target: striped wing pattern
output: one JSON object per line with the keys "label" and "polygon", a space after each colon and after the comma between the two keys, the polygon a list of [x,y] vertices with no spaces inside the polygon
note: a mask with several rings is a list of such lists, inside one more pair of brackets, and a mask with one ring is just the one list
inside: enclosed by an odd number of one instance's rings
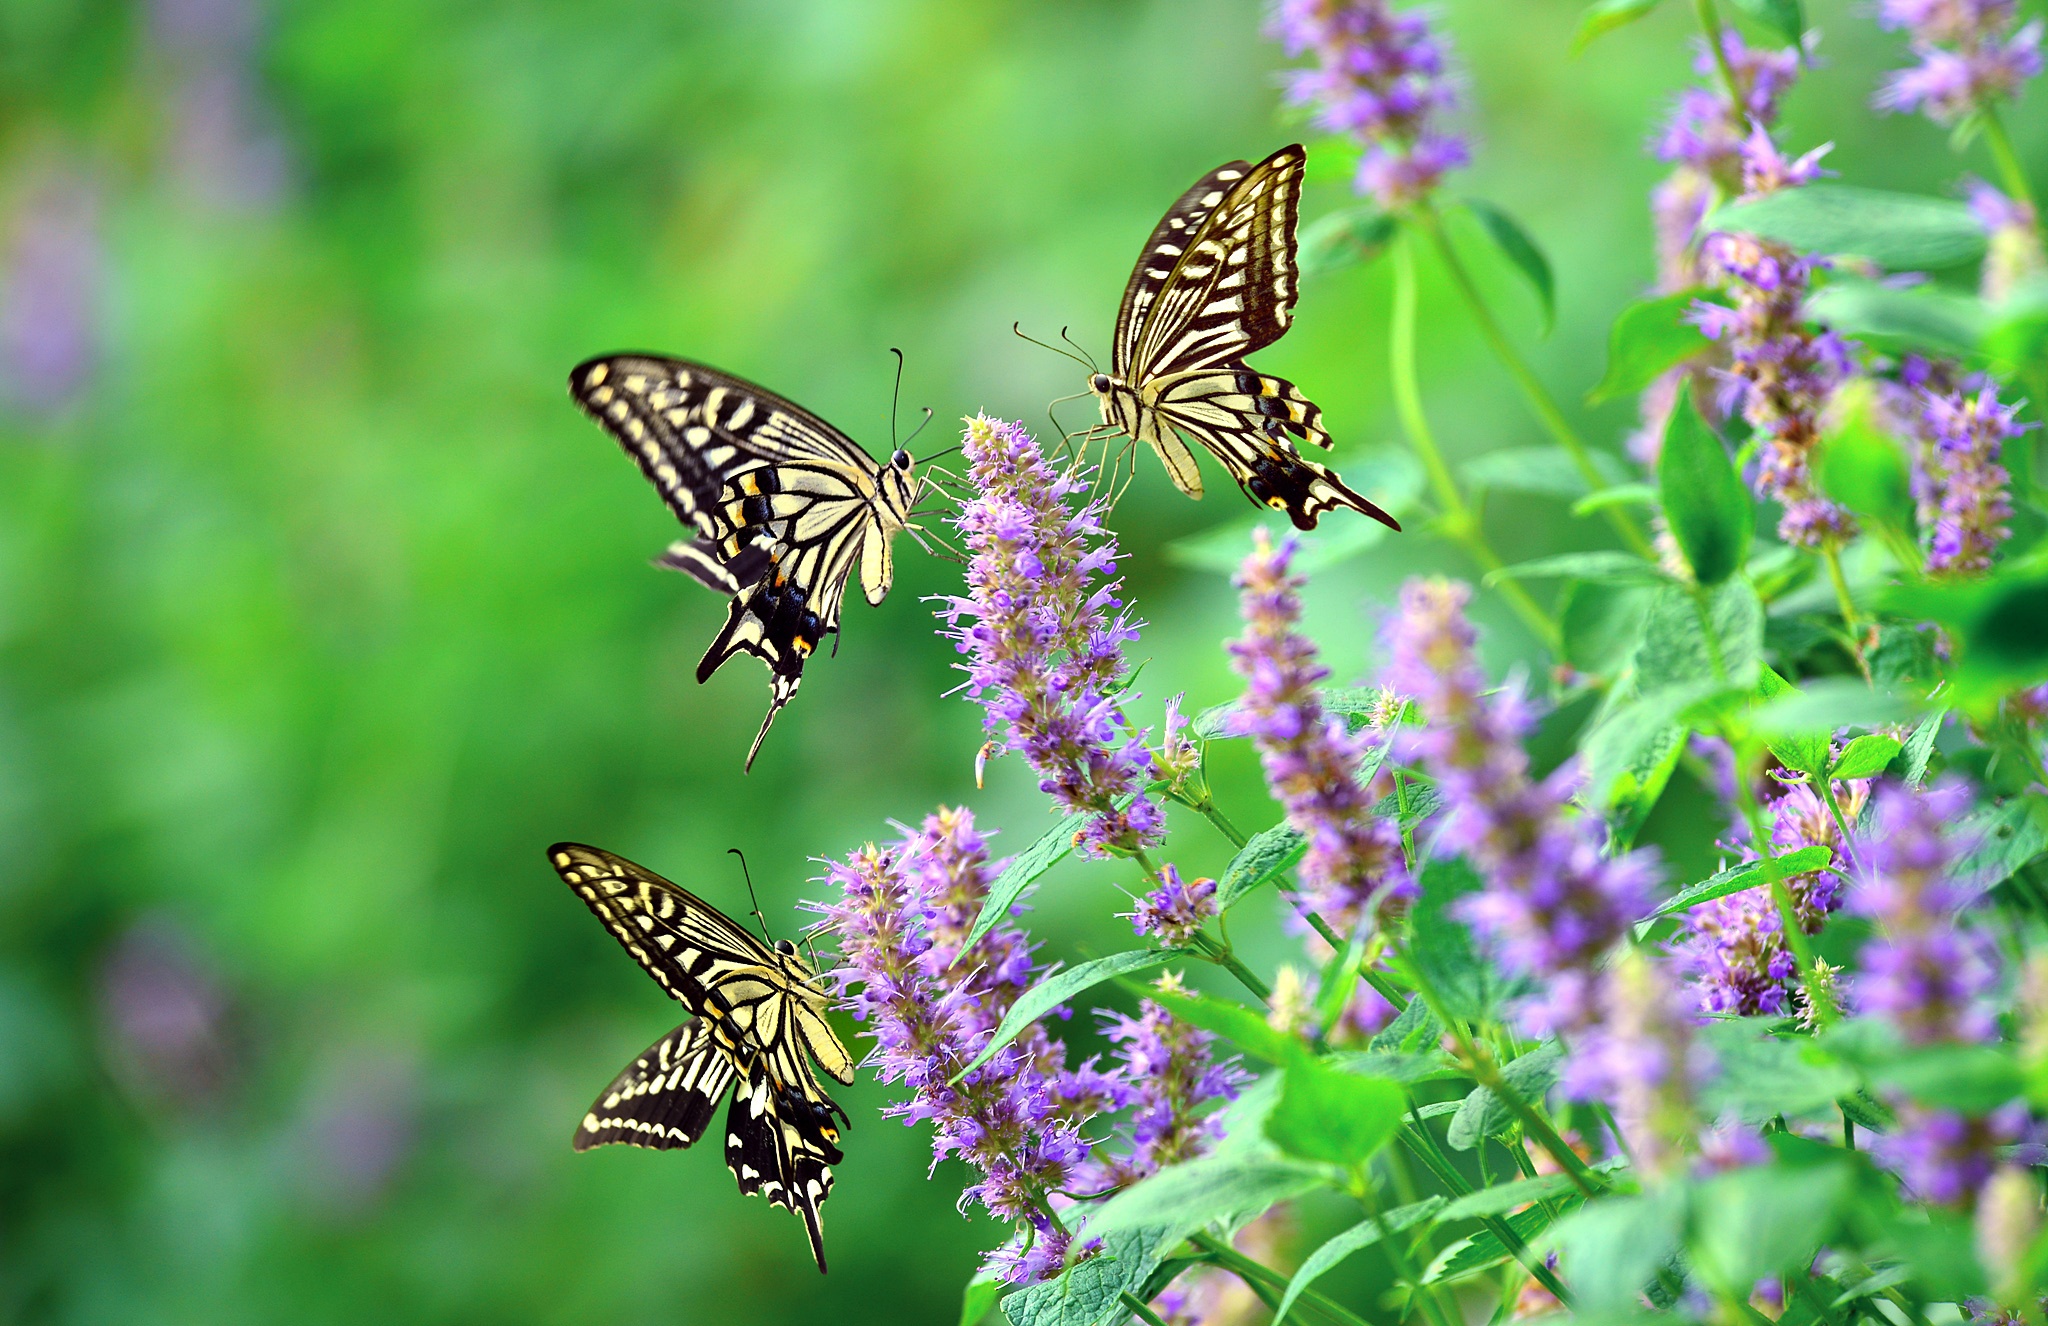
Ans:
{"label": "striped wing pattern", "polygon": [[686,1148],[700,1137],[722,1097],[737,1082],[728,1112],[727,1161],[743,1194],[758,1194],[801,1215],[821,1271],[825,1269],[818,1206],[830,1192],[844,1112],[820,1087],[811,1059],[842,1084],[853,1081],[852,1058],[824,1019],[827,1003],[808,965],[786,944],[770,949],[714,908],[658,875],[604,850],[565,842],[550,848],[549,859],[563,879],[656,982],[696,1016],[655,1043],[614,1079],[586,1116],[575,1137],[576,1150],[614,1142],[661,1148]]}
{"label": "striped wing pattern", "polygon": [[612,434],[695,538],[676,542],[656,560],[731,598],[728,619],[696,668],[701,683],[739,651],[763,659],[771,673],[772,703],[746,760],[749,767],[775,717],[800,687],[804,663],[828,634],[837,634],[846,583],[876,520],[876,461],[829,423],[766,389],[698,363],[656,355],[620,354],[589,359],[571,372],[569,391],[580,407]]}
{"label": "striped wing pattern", "polygon": [[1104,398],[1105,420],[1156,447],[1176,485],[1193,497],[1203,493],[1201,475],[1186,439],[1211,452],[1255,501],[1287,513],[1298,528],[1312,529],[1323,512],[1342,507],[1358,510],[1398,529],[1398,523],[1324,467],[1301,456],[1295,440],[1330,447],[1319,409],[1290,381],[1251,369],[1242,359],[1276,341],[1290,326],[1298,292],[1296,233],[1305,152],[1292,144],[1255,165],[1234,161],[1209,172],[1175,203],[1155,229],[1127,285],[1114,339],[1113,388],[1095,388]]}
{"label": "striped wing pattern", "polygon": [[622,1144],[658,1149],[686,1149],[701,1137],[735,1079],[732,1059],[713,1042],[707,1022],[693,1018],[661,1038],[614,1079],[594,1102],[576,1132],[572,1145],[579,1152],[601,1145]]}

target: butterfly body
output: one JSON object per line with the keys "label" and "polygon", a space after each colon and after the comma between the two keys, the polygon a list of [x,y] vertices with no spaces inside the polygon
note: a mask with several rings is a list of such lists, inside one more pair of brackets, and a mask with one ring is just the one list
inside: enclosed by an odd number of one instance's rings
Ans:
{"label": "butterfly body", "polygon": [[1395,519],[1346,486],[1336,474],[1299,454],[1296,440],[1331,446],[1319,409],[1289,381],[1251,369],[1243,357],[1276,341],[1291,323],[1297,288],[1295,229],[1305,153],[1295,144],[1257,164],[1230,162],[1209,172],[1181,197],[1156,226],[1126,287],[1114,337],[1111,371],[1091,373],[1088,387],[1099,403],[1103,429],[1152,446],[1181,492],[1200,499],[1205,489],[1189,439],[1216,457],[1254,501],[1286,513],[1297,527],[1310,530],[1324,511],[1347,506],[1399,529]]}
{"label": "butterfly body", "polygon": [[921,483],[910,455],[899,448],[881,463],[832,425],[766,389],[701,364],[657,355],[618,354],[588,360],[570,373],[571,397],[617,440],[694,538],[677,541],[657,558],[657,564],[683,572],[730,599],[727,621],[697,666],[701,683],[737,652],[753,653],[771,669],[772,703],[746,759],[749,768],[774,719],[800,686],[804,663],[839,626],[846,584],[858,568],[863,595],[871,605],[884,599],[893,579],[892,538],[910,525]]}
{"label": "butterfly body", "polygon": [[645,1050],[601,1092],[579,1126],[572,1144],[577,1151],[614,1143],[662,1149],[688,1148],[702,1136],[729,1090],[725,1159],[742,1193],[760,1195],[802,1217],[819,1269],[825,1268],[819,1207],[830,1191],[844,1111],[820,1087],[811,1061],[841,1084],[853,1081],[853,1060],[825,1019],[831,1003],[812,968],[788,941],[766,945],[704,901],[648,870],[602,849],[562,842],[549,849],[550,863],[642,968],[693,1016]]}

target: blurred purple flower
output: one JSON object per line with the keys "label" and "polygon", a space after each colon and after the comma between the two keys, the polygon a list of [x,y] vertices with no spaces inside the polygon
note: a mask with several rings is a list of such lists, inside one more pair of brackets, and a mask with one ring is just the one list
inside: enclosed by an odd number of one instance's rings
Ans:
{"label": "blurred purple flower", "polygon": [[2041,22],[2036,19],[2015,31],[2015,0],[1881,0],[1878,18],[1884,28],[1907,31],[1918,65],[1889,74],[1874,100],[1880,109],[1906,112],[1921,111],[1945,126],[2015,96],[2025,81],[2041,73]]}
{"label": "blurred purple flower", "polygon": [[1870,1139],[1877,1160],[1896,1171],[1910,1194],[1923,1201],[1968,1210],[1998,1165],[2001,1151],[2021,1140],[2027,1130],[2028,1116],[2025,1104],[2016,1101],[1987,1115],[1970,1115],[1911,1102],[1899,1102],[1895,1129]]}
{"label": "blurred purple flower", "polygon": [[88,387],[102,357],[102,298],[106,260],[100,229],[96,191],[83,177],[57,172],[40,187],[30,191],[11,223],[4,259],[0,259],[0,400],[33,414],[54,415],[79,398]]}
{"label": "blurred purple flower", "polygon": [[152,46],[172,73],[166,117],[170,162],[174,176],[200,201],[225,211],[262,211],[274,206],[286,191],[290,175],[288,146],[262,91],[259,65],[262,9],[250,0],[155,0],[148,6],[148,31]]}
{"label": "blurred purple flower", "polygon": [[1518,693],[1486,694],[1486,681],[1473,654],[1474,632],[1464,616],[1469,587],[1441,580],[1411,580],[1402,589],[1399,612],[1386,625],[1390,686],[1417,701],[1428,723],[1418,732],[1404,733],[1402,743],[1436,780],[1448,817],[1438,843],[1443,851],[1464,853],[1486,882],[1486,889],[1465,899],[1462,910],[1509,972],[1537,978],[1545,992],[1522,1010],[1525,1024],[1535,1033],[1580,1027],[1597,1016],[1600,961],[1648,910],[1656,872],[1652,855],[1639,851],[1614,859],[1601,858],[1604,825],[1595,817],[1564,814],[1576,773],[1568,766],[1541,784],[1530,782],[1521,741],[1532,721]]}
{"label": "blurred purple flower", "polygon": [[1676,1169],[1681,1150],[1694,1142],[1699,1131],[1694,1097],[1713,1069],[1711,1057],[1695,1035],[1696,1016],[1688,1006],[1680,985],[1662,963],[1643,950],[1627,949],[1618,957],[1601,988],[1598,1023],[1580,1032],[1561,1085],[1573,1099],[1608,1098],[1639,1170],[1654,1176],[1668,1176]]}
{"label": "blurred purple flower", "polygon": [[1974,575],[1989,570],[1998,547],[2011,533],[2006,523],[2013,515],[2009,473],[2001,462],[2004,443],[2033,427],[2015,420],[2022,403],[2001,405],[1994,381],[1982,374],[1962,375],[1955,366],[1908,355],[1903,361],[1891,408],[1920,445],[1913,477],[1917,511],[1927,545],[1926,570],[1931,575]]}
{"label": "blurred purple flower", "polygon": [[1029,1222],[1035,1237],[992,1255],[990,1264],[1011,1280],[1042,1278],[1059,1270],[1067,1243],[1048,1217],[1050,1197],[1081,1172],[1092,1148],[1080,1129],[1087,1119],[1125,1103],[1125,1089],[1089,1064],[1070,1072],[1062,1048],[1035,1025],[954,1086],[949,1081],[979,1053],[1017,993],[1029,983],[1028,948],[1015,928],[1001,923],[971,951],[958,947],[996,872],[967,811],[941,810],[918,833],[886,851],[869,844],[829,870],[838,898],[813,906],[839,938],[842,963],[833,973],[845,1004],[876,1040],[869,1058],[882,1082],[905,1082],[913,1097],[884,1109],[887,1115],[934,1124],[933,1162],[958,1154],[982,1174],[962,1195],[1003,1219]]}
{"label": "blurred purple flower", "polygon": [[1313,67],[1289,71],[1285,94],[1291,103],[1311,108],[1314,124],[1329,132],[1349,135],[1365,146],[1354,187],[1391,209],[1426,198],[1449,171],[1467,163],[1470,154],[1462,138],[1439,127],[1436,117],[1455,108],[1457,97],[1447,74],[1444,46],[1422,14],[1396,11],[1383,0],[1280,0],[1269,28],[1291,57],[1310,54]]}
{"label": "blurred purple flower", "polygon": [[1782,98],[1796,80],[1802,64],[1802,52],[1796,49],[1754,50],[1731,28],[1722,31],[1722,49],[1743,99],[1740,108],[1732,104],[1720,80],[1718,67],[1704,39],[1697,39],[1694,69],[1708,84],[1683,90],[1654,146],[1659,159],[1694,169],[1734,192],[1741,179],[1743,145],[1753,126],[1774,126]]}
{"label": "blurred purple flower", "polygon": [[363,1052],[333,1066],[325,1082],[308,1096],[308,1116],[295,1151],[304,1158],[310,1195],[314,1202],[342,1215],[360,1215],[383,1201],[419,1141],[420,1090],[417,1072],[409,1052],[386,1047]]}
{"label": "blurred purple flower", "polygon": [[1103,504],[1095,500],[1075,510],[1067,500],[1085,489],[1081,477],[1054,471],[1024,427],[979,416],[967,422],[963,448],[976,494],[954,519],[970,551],[966,597],[945,597],[940,613],[960,653],[969,655],[967,693],[986,709],[984,726],[999,749],[1021,752],[1041,778],[1040,787],[1069,811],[1091,815],[1080,844],[1091,852],[1138,850],[1162,840],[1164,816],[1142,789],[1154,766],[1143,729],[1133,729],[1123,709],[1124,644],[1137,638],[1139,623],[1124,609],[1114,575],[1119,552],[1114,537],[1102,526]]}
{"label": "blurred purple flower", "polygon": [[1974,894],[1955,874],[1964,846],[1951,835],[1971,806],[1970,790],[1962,783],[1946,782],[1919,791],[1887,784],[1877,792],[1875,828],[1862,850],[1858,887],[1850,900],[1853,910],[1876,921],[1881,933],[1861,950],[1862,972],[1855,987],[1861,1010],[1887,1018],[1912,1044],[1983,1041],[1996,1034],[1995,1013],[1986,998],[1997,980],[1996,952],[1983,936],[1958,924],[1957,914]]}
{"label": "blurred purple flower", "polygon": [[2048,252],[2044,252],[2041,228],[2034,208],[2005,194],[1979,179],[1965,180],[1970,208],[1987,235],[1987,254],[1982,266],[1980,293],[1988,302],[2001,303],[2011,297],[2021,284],[2048,271]]}
{"label": "blurred purple flower", "polygon": [[1318,661],[1314,644],[1299,633],[1301,579],[1288,572],[1297,544],[1291,535],[1275,546],[1262,526],[1254,532],[1254,547],[1237,574],[1245,632],[1228,644],[1234,670],[1247,682],[1235,728],[1254,737],[1272,794],[1285,806],[1289,823],[1309,839],[1300,869],[1304,905],[1346,938],[1392,903],[1413,896],[1415,886],[1405,870],[1397,825],[1371,815],[1373,800],[1355,777],[1361,758],[1379,737],[1349,734],[1342,716],[1324,714],[1316,687],[1330,674]]}
{"label": "blurred purple flower", "polygon": [[1160,868],[1158,886],[1139,900],[1134,912],[1128,914],[1138,935],[1153,937],[1167,947],[1183,947],[1190,943],[1208,919],[1217,914],[1216,894],[1218,885],[1213,878],[1202,878],[1189,882],[1182,879],[1176,866],[1168,862]]}
{"label": "blurred purple flower", "polygon": [[107,1053],[117,1077],[137,1095],[189,1108],[201,1107],[220,1096],[230,1084],[235,1064],[229,1000],[217,977],[199,958],[184,931],[164,919],[141,920],[126,931],[103,961],[98,978],[99,1009]]}

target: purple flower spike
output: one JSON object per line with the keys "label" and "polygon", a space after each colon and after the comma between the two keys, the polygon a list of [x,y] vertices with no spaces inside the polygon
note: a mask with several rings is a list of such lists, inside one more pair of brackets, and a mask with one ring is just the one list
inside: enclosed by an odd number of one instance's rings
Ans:
{"label": "purple flower spike", "polygon": [[1314,644],[1297,632],[1301,579],[1288,572],[1297,545],[1291,534],[1276,546],[1263,526],[1254,532],[1254,547],[1237,574],[1245,634],[1228,644],[1234,670],[1247,682],[1238,725],[1255,740],[1272,794],[1285,806],[1289,823],[1307,837],[1309,846],[1300,867],[1304,905],[1345,937],[1393,902],[1412,896],[1415,888],[1403,865],[1398,827],[1370,815],[1372,800],[1355,776],[1360,761],[1375,737],[1350,735],[1341,716],[1323,714],[1316,686],[1330,674],[1318,661]]}
{"label": "purple flower spike", "polygon": [[2048,252],[2044,252],[2041,229],[2035,210],[2027,204],[2011,198],[1979,179],[1965,180],[1970,208],[1987,235],[1988,251],[1981,270],[1980,293],[1987,302],[2003,303],[2026,281],[2048,270]]}
{"label": "purple flower spike", "polygon": [[1568,766],[1542,784],[1530,782],[1520,741],[1532,719],[1513,690],[1490,695],[1473,651],[1475,635],[1464,614],[1469,588],[1442,580],[1410,580],[1386,629],[1391,685],[1418,702],[1428,725],[1406,742],[1437,782],[1449,817],[1439,840],[1444,849],[1465,854],[1488,886],[1464,901],[1463,912],[1509,971],[1539,979],[1546,992],[1522,1012],[1533,1034],[1581,1027],[1597,1016],[1601,959],[1648,910],[1656,869],[1647,851],[1604,860],[1598,848],[1606,833],[1597,819],[1564,815],[1574,776]]}
{"label": "purple flower spike", "polygon": [[1217,1115],[1197,1113],[1208,1101],[1234,1099],[1249,1078],[1232,1060],[1219,1063],[1212,1058],[1213,1036],[1174,1018],[1160,1004],[1143,999],[1136,1019],[1112,1014],[1104,1033],[1116,1046],[1122,1069],[1120,1078],[1130,1083],[1134,1147],[1128,1160],[1116,1162],[1115,1181],[1132,1181],[1202,1153],[1219,1134]]}
{"label": "purple flower spike", "polygon": [[2004,443],[2031,428],[2015,421],[2019,406],[2000,403],[1995,382],[1982,375],[1960,375],[1953,365],[1932,363],[1908,355],[1892,406],[1920,445],[1914,481],[1917,511],[1927,544],[1926,570],[1933,575],[1975,575],[1990,570],[1998,546],[2011,534],[2006,523],[2013,515],[2009,473],[2000,461]]}
{"label": "purple flower spike", "polygon": [[1128,914],[1138,935],[1154,937],[1167,947],[1183,947],[1190,943],[1206,921],[1217,914],[1216,893],[1218,884],[1211,877],[1184,882],[1175,866],[1169,863],[1160,868],[1160,886],[1140,899],[1134,912]]}
{"label": "purple flower spike", "polygon": [[1086,487],[1079,475],[1055,472],[1024,427],[979,416],[967,422],[963,450],[976,493],[955,520],[971,555],[965,597],[946,598],[940,613],[959,652],[969,656],[967,693],[986,708],[985,727],[998,749],[1021,752],[1040,777],[1040,787],[1069,811],[1092,815],[1079,844],[1093,853],[1136,850],[1160,842],[1165,821],[1157,804],[1140,790],[1154,769],[1144,730],[1133,728],[1123,710],[1124,644],[1136,639],[1140,623],[1125,611],[1114,576],[1119,549],[1103,525],[1100,500],[1075,508],[1067,502]]}
{"label": "purple flower spike", "polygon": [[1652,1175],[1666,1175],[1675,1170],[1680,1150],[1694,1140],[1698,1130],[1695,1106],[1696,1089],[1711,1075],[1712,1061],[1694,1034],[1695,1016],[1687,1009],[1678,984],[1651,956],[1629,949],[1618,960],[1602,988],[1599,1023],[1583,1034],[1562,1081],[1567,1093],[1582,1100],[1604,1095],[1613,1101],[1616,1118],[1640,1168]]}
{"label": "purple flower spike", "polygon": [[1463,139],[1436,126],[1435,117],[1456,107],[1456,96],[1447,74],[1445,49],[1422,14],[1396,11],[1383,0],[1280,0],[1269,28],[1292,58],[1309,53],[1314,64],[1287,74],[1286,97],[1293,104],[1310,107],[1315,125],[1330,132],[1349,135],[1365,146],[1354,187],[1392,209],[1428,197],[1448,172],[1468,163],[1469,153]]}
{"label": "purple flower spike", "polygon": [[2015,31],[2015,0],[1882,0],[1879,9],[1880,26],[1909,33],[1911,48],[1920,64],[1889,75],[1874,100],[1880,109],[1903,112],[1921,111],[1940,124],[1951,124],[2015,96],[2027,80],[2041,73],[2041,22],[2036,19]]}
{"label": "purple flower spike", "polygon": [[1966,846],[1949,838],[1949,829],[1960,821],[1971,805],[1968,788],[1958,783],[1945,783],[1918,792],[1899,786],[1884,786],[1877,795],[1875,830],[1862,850],[1862,872],[1851,907],[1877,922],[1882,932],[1861,951],[1862,974],[1855,987],[1863,1010],[1887,1018],[1913,1044],[1983,1041],[1996,1035],[1995,1015],[1986,998],[1997,981],[1996,954],[1984,937],[1958,924],[1957,913],[1973,895],[1954,870]]}

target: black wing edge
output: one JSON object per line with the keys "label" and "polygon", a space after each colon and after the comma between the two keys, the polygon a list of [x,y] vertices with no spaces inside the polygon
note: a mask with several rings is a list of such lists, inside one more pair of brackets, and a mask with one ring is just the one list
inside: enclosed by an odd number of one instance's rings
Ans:
{"label": "black wing edge", "polygon": [[734,1081],[732,1062],[713,1043],[708,1024],[692,1017],[660,1038],[614,1078],[594,1101],[571,1141],[575,1152],[616,1144],[663,1150],[688,1148],[701,1138]]}

